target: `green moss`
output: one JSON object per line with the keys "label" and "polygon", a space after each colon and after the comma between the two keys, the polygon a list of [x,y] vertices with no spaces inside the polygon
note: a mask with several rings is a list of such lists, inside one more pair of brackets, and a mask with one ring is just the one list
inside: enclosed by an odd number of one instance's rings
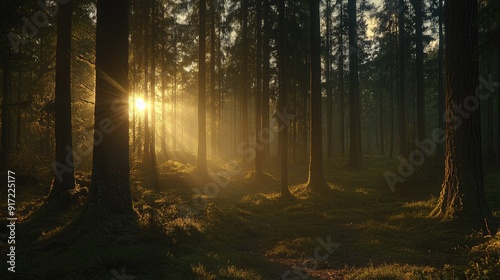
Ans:
{"label": "green moss", "polygon": [[[207,208],[198,208],[192,205],[193,188],[203,189],[194,183],[192,157],[178,153],[176,159],[163,163],[159,168],[160,189],[153,190],[143,187],[139,172],[132,173],[134,207],[137,217],[131,220],[118,217],[88,221],[82,225],[78,218],[85,207],[83,198],[76,199],[72,209],[58,213],[41,207],[40,199],[43,193],[35,183],[24,188],[19,201],[20,214],[23,218],[19,227],[19,244],[18,266],[21,272],[34,279],[113,279],[112,271],[125,268],[127,274],[141,279],[278,279],[288,270],[298,267],[313,278],[326,279],[333,275],[346,279],[463,279],[466,275],[471,279],[494,279],[499,275],[500,237],[486,239],[454,222],[441,222],[428,216],[437,201],[442,176],[440,167],[431,161],[417,170],[417,176],[411,177],[392,194],[382,175],[385,171],[397,169],[398,161],[380,157],[365,157],[363,170],[346,168],[346,159],[341,159],[334,163],[327,163],[325,172],[329,183],[329,191],[319,194],[309,192],[304,184],[307,178],[307,165],[290,166],[291,193],[296,197],[289,201],[279,199],[278,170],[270,169],[263,182],[254,182],[250,173],[245,171],[231,178],[231,182],[214,197],[207,197]],[[302,268],[303,261],[314,256],[319,238],[341,245],[328,254],[327,259],[319,262],[316,270]],[[487,196],[498,218],[500,212],[500,174],[491,172],[485,176]],[[212,170],[223,171],[224,166],[211,162]]]}

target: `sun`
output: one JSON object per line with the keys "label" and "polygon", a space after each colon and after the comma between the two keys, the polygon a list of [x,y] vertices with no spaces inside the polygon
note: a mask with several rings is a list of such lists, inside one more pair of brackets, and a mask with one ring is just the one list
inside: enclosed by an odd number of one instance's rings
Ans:
{"label": "sun", "polygon": [[146,109],[147,105],[147,104],[144,100],[144,99],[140,97],[136,99],[135,106],[138,111],[144,111]]}

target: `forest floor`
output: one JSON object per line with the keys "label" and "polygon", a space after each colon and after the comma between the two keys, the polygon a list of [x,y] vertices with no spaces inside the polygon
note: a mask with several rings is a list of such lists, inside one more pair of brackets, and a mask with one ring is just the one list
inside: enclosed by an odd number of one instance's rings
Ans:
{"label": "forest floor", "polygon": [[[279,198],[278,170],[269,170],[264,180],[258,183],[253,180],[251,172],[227,172],[228,167],[211,163],[210,170],[218,174],[219,184],[201,185],[194,178],[194,163],[192,158],[178,157],[176,161],[167,161],[159,167],[159,184],[155,189],[148,188],[137,170],[132,173],[132,192],[137,218],[132,221],[119,218],[95,220],[95,225],[83,228],[78,223],[78,215],[85,209],[89,174],[78,174],[79,187],[73,194],[73,208],[62,211],[48,210],[41,206],[43,197],[48,193],[50,182],[25,175],[17,175],[17,205],[18,225],[16,229],[16,272],[0,279],[134,279],[138,280],[183,279],[481,279],[500,279],[500,237],[485,237],[453,222],[441,222],[429,216],[439,196],[443,167],[434,164],[437,160],[430,159],[411,177],[391,191],[382,173],[397,170],[400,161],[376,156],[366,156],[362,170],[349,169],[343,160],[327,163],[325,167],[330,189],[327,193],[317,194],[308,192],[304,184],[307,179],[307,165],[291,165],[289,173],[293,200],[283,200]],[[497,167],[486,170],[486,194],[496,217],[500,219],[500,173]],[[205,188],[213,195],[192,200],[196,189],[203,193]],[[2,251],[7,247],[2,236]],[[2,198],[2,210],[7,206]]]}

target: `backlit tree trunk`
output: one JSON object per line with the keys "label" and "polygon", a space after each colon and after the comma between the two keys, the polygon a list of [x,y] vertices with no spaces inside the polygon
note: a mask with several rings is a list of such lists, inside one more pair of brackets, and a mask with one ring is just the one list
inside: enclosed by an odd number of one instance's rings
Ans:
{"label": "backlit tree trunk", "polygon": [[129,180],[130,169],[129,162],[129,138],[128,87],[128,29],[129,23],[128,14],[129,2],[125,0],[98,0],[97,5],[96,68],[96,87],[93,161],[88,210],[95,213],[131,214],[133,211]]}
{"label": "backlit tree trunk", "polygon": [[405,32],[405,9],[406,11],[404,0],[399,0],[398,15],[398,35],[399,39],[398,58],[398,81],[399,79],[398,88],[398,107],[399,147],[401,156],[407,154],[407,141],[406,112],[405,91],[406,93],[405,82],[405,46],[406,48],[405,39],[406,39]]}
{"label": "backlit tree trunk", "polygon": [[412,3],[415,10],[415,30],[416,52],[416,84],[417,106],[417,138],[421,140],[425,139],[425,133],[426,129],[425,122],[425,92],[424,63],[424,59],[423,36],[423,13],[422,0],[412,0]]}
{"label": "backlit tree trunk", "polygon": [[288,144],[288,132],[287,109],[287,85],[286,81],[287,77],[286,72],[286,44],[285,21],[285,0],[279,0],[278,6],[279,20],[279,40],[278,44],[279,60],[279,88],[278,111],[281,116],[279,122],[279,135],[278,135],[280,143],[280,178],[281,196],[285,198],[291,196],[288,186]]}
{"label": "backlit tree trunk", "polygon": [[348,3],[349,29],[349,73],[350,119],[350,150],[349,165],[358,168],[362,166],[361,139],[361,129],[360,106],[360,98],[358,74],[358,64],[359,59],[358,54],[359,50],[357,40],[357,36],[356,7],[356,0],[349,0]]}
{"label": "backlit tree trunk", "polygon": [[206,79],[205,74],[206,76],[206,45],[206,0],[200,0],[199,7],[199,51],[198,55],[199,55],[198,92],[198,148],[197,171],[201,178],[208,177],[207,163],[206,158],[206,89],[205,85]]}
{"label": "backlit tree trunk", "polygon": [[210,7],[210,12],[211,20],[210,25],[211,29],[210,30],[210,140],[210,153],[213,158],[216,154],[217,144],[217,128],[216,121],[217,117],[216,106],[216,80],[215,71],[216,59],[215,55],[216,41],[215,31],[216,21],[216,0],[211,0]]}
{"label": "backlit tree trunk", "polygon": [[262,5],[261,1],[257,1],[257,12],[256,19],[257,23],[256,30],[257,43],[256,66],[256,86],[255,109],[255,130],[256,134],[255,155],[255,174],[254,176],[256,180],[260,180],[263,176],[262,165],[262,122],[262,84],[261,80],[262,72],[262,40],[261,36],[262,30]]}
{"label": "backlit tree trunk", "polygon": [[315,191],[320,191],[326,189],[326,181],[324,176],[323,165],[322,127],[321,80],[321,53],[320,30],[320,21],[319,8],[320,0],[310,0],[310,34],[311,56],[310,76],[311,78],[310,87],[311,109],[310,115],[311,117],[311,121],[310,138],[311,136],[309,171],[309,177],[307,185],[308,189]]}
{"label": "backlit tree trunk", "polygon": [[[438,43],[438,124],[439,128],[444,130],[445,126],[444,120],[445,104],[445,93],[443,72],[444,50],[444,45],[443,22],[443,8],[442,4],[443,0],[438,0],[438,21],[439,26]],[[441,143],[437,143],[437,154],[440,158],[444,156],[444,145]]]}
{"label": "backlit tree trunk", "polygon": [[[463,222],[464,227],[487,230],[492,218],[492,214],[485,199],[481,147],[481,118],[479,106],[481,95],[478,90],[479,82],[479,65],[476,57],[478,37],[477,20],[477,0],[446,0],[445,10],[446,34],[446,106],[447,113],[446,134],[445,172],[442,189],[438,203],[432,214],[436,217],[443,219],[451,219],[456,218]],[[461,106],[467,110],[463,115],[455,111],[455,106]]]}
{"label": "backlit tree trunk", "polygon": [[73,156],[71,109],[71,44],[72,8],[71,10],[72,1],[60,6],[60,10],[58,14],[57,31],[56,70],[55,107],[55,142],[56,146],[55,151],[55,177],[48,197],[49,201],[59,198],[59,196],[70,189],[74,188],[75,184]]}

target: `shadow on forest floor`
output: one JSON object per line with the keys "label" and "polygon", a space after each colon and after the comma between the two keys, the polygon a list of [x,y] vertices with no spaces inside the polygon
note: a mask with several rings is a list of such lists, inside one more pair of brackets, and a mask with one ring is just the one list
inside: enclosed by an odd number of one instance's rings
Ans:
{"label": "shadow on forest floor", "polygon": [[[210,162],[218,190],[209,196],[203,196],[204,206],[193,206],[196,189],[202,194],[206,185],[196,179],[193,161],[180,159],[167,161],[159,166],[159,186],[154,189],[144,188],[139,172],[133,172],[131,177],[134,208],[137,216],[132,220],[119,217],[97,219],[82,226],[75,226],[75,221],[84,208],[88,177],[80,179],[81,188],[71,209],[64,211],[51,211],[41,207],[41,201],[49,187],[24,183],[20,187],[18,211],[19,215],[17,265],[16,279],[119,279],[126,274],[141,279],[454,279],[494,279],[500,275],[500,237],[486,238],[452,222],[440,222],[427,216],[435,205],[440,188],[441,167],[430,164],[421,167],[393,193],[386,184],[383,174],[388,166],[398,167],[398,161],[379,157],[366,157],[364,169],[354,170],[344,167],[344,162],[326,163],[326,172],[330,190],[320,195],[308,191],[303,183],[307,180],[307,166],[292,166],[289,173],[293,200],[279,199],[278,170],[270,170],[262,181],[256,183],[251,172],[226,173],[224,167]],[[496,217],[500,216],[500,173],[488,171],[486,178],[488,199]]]}

